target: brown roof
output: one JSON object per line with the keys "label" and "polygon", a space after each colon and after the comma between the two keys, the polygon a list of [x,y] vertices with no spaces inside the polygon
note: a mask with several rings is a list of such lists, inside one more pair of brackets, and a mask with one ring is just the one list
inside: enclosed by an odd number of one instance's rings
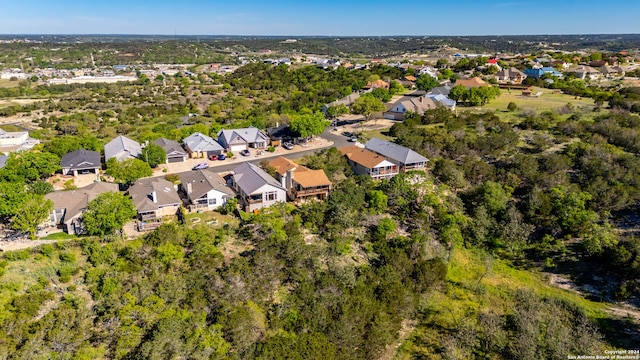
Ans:
{"label": "brown roof", "polygon": [[406,80],[415,82],[417,80],[416,77],[409,75],[407,76],[405,76],[404,79],[406,79]]}
{"label": "brown roof", "polygon": [[302,165],[300,165],[281,156],[269,162],[269,166],[274,167],[279,174],[284,176],[288,170],[292,170],[292,179],[303,187],[307,188],[311,187],[327,185],[331,185],[330,181],[323,170],[312,170]]}
{"label": "brown roof", "polygon": [[339,148],[340,152],[352,161],[366,167],[370,169],[374,168],[382,162],[387,159],[373,152],[357,146],[353,145],[345,146]]}
{"label": "brown roof", "polygon": [[389,88],[389,83],[386,82],[380,79],[377,80],[372,82],[368,82],[365,88]]}
{"label": "brown roof", "polygon": [[306,188],[326,185],[330,186],[331,182],[330,181],[323,170],[312,170],[305,167],[301,166],[301,169],[296,169],[293,173],[292,179],[303,187]]}
{"label": "brown roof", "polygon": [[455,85],[462,85],[468,88],[473,87],[477,87],[486,86],[488,85],[485,81],[478,77],[473,77],[475,78],[465,79],[460,79],[456,80]]}
{"label": "brown roof", "polygon": [[281,175],[285,175],[288,170],[291,170],[295,168],[301,166],[294,162],[284,157],[280,156],[269,162],[269,166],[275,168],[276,172],[280,174]]}

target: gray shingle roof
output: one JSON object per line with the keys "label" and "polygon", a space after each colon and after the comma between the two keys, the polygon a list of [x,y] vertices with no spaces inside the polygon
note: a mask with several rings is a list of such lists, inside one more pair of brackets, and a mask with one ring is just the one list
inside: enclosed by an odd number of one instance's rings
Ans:
{"label": "gray shingle roof", "polygon": [[163,138],[160,138],[153,141],[153,143],[161,147],[165,150],[167,157],[171,157],[186,156],[186,151],[182,147],[177,141]]}
{"label": "gray shingle roof", "polygon": [[404,164],[409,164],[428,161],[428,159],[414,151],[403,146],[387,141],[376,138],[372,138],[365,143],[365,148],[397,162]]}
{"label": "gray shingle roof", "polygon": [[186,192],[187,184],[191,184],[191,194],[187,194],[191,200],[200,198],[213,189],[230,196],[234,195],[233,191],[226,185],[226,181],[216,173],[208,168],[204,170],[191,171],[180,174],[180,179],[183,187]]}
{"label": "gray shingle roof", "polygon": [[119,188],[118,184],[102,182],[95,182],[83,188],[66,191],[56,191],[45,195],[45,199],[53,201],[53,209],[65,209],[64,222],[68,223],[82,213],[90,201],[96,198],[100,194],[108,192],[118,192]]}
{"label": "gray shingle roof", "polygon": [[[234,144],[238,144],[243,142],[249,144],[257,142],[265,142],[269,140],[269,137],[263,133],[256,127],[251,126],[247,128],[236,129],[222,130],[218,133],[218,138],[221,144],[225,145]],[[241,139],[240,143],[236,139]]]}
{"label": "gray shingle roof", "polygon": [[[172,205],[181,203],[181,200],[172,183],[162,178],[149,178],[139,180],[130,188],[129,192],[134,204],[139,212],[156,211],[162,206]],[[155,192],[156,202],[153,201],[153,193]]]}
{"label": "gray shingle roof", "polygon": [[99,152],[81,149],[66,154],[62,156],[61,161],[61,168],[69,168],[73,170],[93,169],[101,166],[100,156]]}
{"label": "gray shingle roof", "polygon": [[234,181],[243,192],[247,194],[251,194],[263,186],[267,184],[278,188],[284,190],[279,182],[260,168],[248,162],[245,162],[234,169]]}
{"label": "gray shingle roof", "polygon": [[117,161],[121,161],[127,158],[137,158],[141,153],[141,146],[139,143],[124,136],[119,136],[113,140],[105,145],[104,149],[105,157],[105,161],[111,159],[109,158],[115,157]]}
{"label": "gray shingle roof", "polygon": [[220,151],[224,148],[216,141],[210,137],[199,132],[196,132],[183,140],[184,143],[190,151],[195,152]]}

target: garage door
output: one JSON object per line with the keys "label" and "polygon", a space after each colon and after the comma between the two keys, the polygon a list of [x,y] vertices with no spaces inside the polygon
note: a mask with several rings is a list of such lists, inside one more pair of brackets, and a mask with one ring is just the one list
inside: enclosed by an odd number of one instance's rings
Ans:
{"label": "garage door", "polygon": [[244,145],[231,145],[230,150],[232,152],[238,152],[246,149],[246,145],[242,144]]}
{"label": "garage door", "polygon": [[168,157],[168,162],[171,163],[181,162],[184,161],[184,157],[170,157],[169,159]]}

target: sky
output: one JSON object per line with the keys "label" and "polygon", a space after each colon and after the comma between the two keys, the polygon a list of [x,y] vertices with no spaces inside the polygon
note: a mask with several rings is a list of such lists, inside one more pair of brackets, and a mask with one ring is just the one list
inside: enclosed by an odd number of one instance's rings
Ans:
{"label": "sky", "polygon": [[0,34],[137,34],[160,35],[251,35],[278,36],[361,36],[428,35],[495,35],[640,33],[640,0],[543,0],[529,1],[507,0],[411,0],[399,1],[385,0],[352,1],[326,0],[321,1],[301,0],[294,1],[288,0],[184,0],[180,1],[154,0],[32,0],[26,1],[0,0]]}

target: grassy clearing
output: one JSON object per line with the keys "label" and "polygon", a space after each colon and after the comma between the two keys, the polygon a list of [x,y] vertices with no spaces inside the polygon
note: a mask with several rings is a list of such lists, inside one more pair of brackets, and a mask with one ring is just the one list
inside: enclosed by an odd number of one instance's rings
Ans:
{"label": "grassy clearing", "polygon": [[53,233],[48,235],[44,237],[41,237],[40,240],[69,240],[78,239],[78,235],[71,235],[64,232],[59,232],[57,233]]}
{"label": "grassy clearing", "polygon": [[361,133],[360,137],[363,139],[367,140],[372,138],[375,137],[380,139],[389,141],[393,141],[395,138],[389,135],[389,128],[382,128],[384,129],[367,130]]}
{"label": "grassy clearing", "polygon": [[540,92],[544,93],[539,97],[523,97],[520,90],[502,90],[501,95],[479,109],[484,111],[488,110],[498,112],[506,112],[509,103],[514,102],[518,107],[518,109],[532,109],[538,111],[548,111],[555,110],[564,106],[569,103],[576,108],[591,111],[595,108],[594,100],[590,98],[581,98],[564,94],[554,94],[552,89],[537,88],[533,87],[532,92],[534,94]]}
{"label": "grassy clearing", "polygon": [[1,79],[0,82],[0,88],[11,88],[20,86],[19,81],[12,81],[8,79]]}
{"label": "grassy clearing", "polygon": [[457,297],[447,300],[454,304],[462,299],[472,300],[497,312],[502,312],[511,300],[511,294],[518,289],[526,289],[531,290],[538,296],[555,298],[563,300],[585,309],[588,315],[595,318],[607,317],[605,304],[591,301],[583,298],[579,294],[552,286],[545,280],[543,275],[532,270],[527,271],[514,268],[507,261],[496,259],[486,258],[486,254],[479,251],[460,248],[455,248],[452,254],[452,260],[449,265],[448,280],[456,285]]}

